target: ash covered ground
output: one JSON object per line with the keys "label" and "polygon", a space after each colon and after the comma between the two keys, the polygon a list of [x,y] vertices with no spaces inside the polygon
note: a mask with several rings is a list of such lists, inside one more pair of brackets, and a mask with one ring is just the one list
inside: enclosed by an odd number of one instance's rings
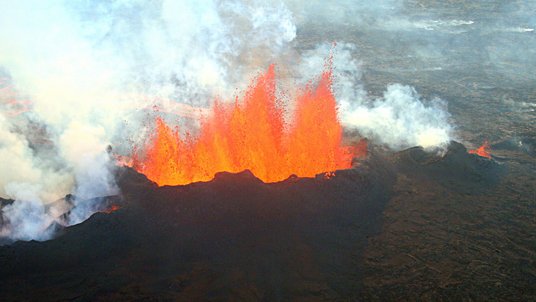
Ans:
{"label": "ash covered ground", "polygon": [[[326,8],[319,4],[291,0],[288,4],[297,21],[296,44],[302,52],[315,48],[318,43],[341,41],[355,44],[354,54],[361,62],[361,81],[369,95],[380,96],[390,82],[411,85],[426,99],[439,97],[447,102],[458,143],[452,143],[444,157],[431,156],[416,147],[396,152],[371,143],[370,157],[353,170],[337,172],[334,178],[292,179],[276,184],[263,184],[246,172],[238,175],[221,174],[212,182],[175,188],[158,188],[132,170],[121,170],[116,177],[124,197],[116,201],[122,208],[109,214],[99,212],[83,223],[60,230],[57,238],[43,242],[20,242],[0,247],[0,299],[5,300],[192,300],[327,300],[402,301],[408,300],[487,301],[499,300],[528,301],[536,299],[536,134],[535,20],[531,13],[535,5],[527,1],[406,1],[378,1],[361,6],[343,1]],[[466,150],[478,147],[485,140],[490,140],[492,160],[467,154]]]}

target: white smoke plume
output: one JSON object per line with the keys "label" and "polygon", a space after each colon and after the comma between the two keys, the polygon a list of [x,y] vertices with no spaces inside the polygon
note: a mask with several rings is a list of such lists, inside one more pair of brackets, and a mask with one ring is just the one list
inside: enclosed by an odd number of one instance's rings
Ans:
{"label": "white smoke plume", "polygon": [[[109,145],[116,152],[128,155],[130,148],[143,136],[147,117],[155,108],[175,121],[194,126],[198,116],[202,115],[215,97],[230,99],[249,84],[250,79],[272,63],[279,63],[278,71],[300,81],[309,80],[322,70],[333,41],[315,41],[319,46],[306,52],[296,43],[299,32],[293,12],[281,1],[162,0],[149,2],[138,0],[94,1],[33,0],[0,5],[0,139],[0,197],[15,200],[2,208],[0,236],[16,240],[44,240],[53,236],[53,225],[59,216],[70,210],[69,224],[80,223],[97,210],[96,197],[119,194],[113,176],[114,164],[107,149]],[[357,57],[358,47],[350,43],[339,43],[334,56],[335,91],[340,103],[341,120],[349,127],[354,127],[377,142],[396,149],[412,145],[441,146],[447,141],[450,131],[447,121],[448,115],[441,106],[421,101],[415,91],[405,86],[395,85],[388,88],[384,98],[375,100],[367,95],[363,86]],[[76,196],[72,204],[60,201],[67,193]],[[392,11],[389,6],[371,6],[372,10]]]}
{"label": "white smoke plume", "polygon": [[341,42],[334,47],[326,43],[319,45],[314,49],[304,53],[299,73],[306,74],[312,74],[316,70],[320,70],[330,52],[333,51],[333,88],[339,104],[339,115],[344,126],[350,129],[358,130],[360,134],[368,138],[373,142],[387,147],[393,150],[399,150],[414,146],[420,146],[426,149],[440,151],[447,147],[453,136],[454,130],[449,121],[450,116],[446,107],[446,103],[438,98],[428,101],[421,98],[414,88],[400,84],[390,84],[381,98],[375,98],[368,95],[361,80],[362,75],[360,63],[357,59],[358,49],[354,44]]}
{"label": "white smoke plume", "polygon": [[49,227],[54,220],[52,216],[46,213],[45,205],[39,197],[41,189],[39,185],[35,185],[25,182],[16,183],[12,182],[5,185],[4,189],[7,194],[16,200],[15,202],[6,206],[2,209],[3,219],[8,219],[8,225],[1,228],[0,232],[0,236],[9,237],[16,240],[47,239],[52,236],[51,231]]}
{"label": "white smoke plume", "polygon": [[426,149],[445,149],[452,138],[453,129],[449,123],[449,115],[446,109],[446,105],[441,99],[435,99],[429,102],[422,101],[413,87],[398,84],[389,85],[382,98],[372,100],[371,105],[354,105],[345,102],[341,107],[342,115],[342,122],[349,127],[354,127],[363,135],[370,138],[395,150],[416,146],[420,146]]}
{"label": "white smoke plume", "polygon": [[[290,50],[289,43],[295,38],[296,30],[290,11],[280,2],[247,1],[122,1],[39,1],[35,0],[0,5],[0,153],[3,162],[0,168],[0,197],[14,199],[13,203],[2,208],[2,223],[0,236],[15,239],[49,239],[51,234],[50,226],[58,216],[70,210],[69,224],[82,222],[97,209],[94,197],[119,194],[113,179],[114,166],[106,147],[112,145],[115,150],[128,152],[132,142],[139,138],[146,112],[156,107],[161,111],[191,119],[199,115],[215,96],[228,97],[248,84],[248,79]],[[57,201],[67,194],[76,196],[72,209]]]}

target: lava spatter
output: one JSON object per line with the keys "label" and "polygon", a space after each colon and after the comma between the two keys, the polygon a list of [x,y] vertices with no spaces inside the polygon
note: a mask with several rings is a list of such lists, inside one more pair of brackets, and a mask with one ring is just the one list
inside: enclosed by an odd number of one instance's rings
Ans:
{"label": "lava spatter", "polygon": [[217,172],[238,172],[248,169],[256,176],[266,182],[274,182],[284,180],[293,174],[302,177],[311,177],[323,172],[349,168],[356,153],[363,154],[355,148],[342,145],[342,127],[337,116],[337,104],[332,91],[331,68],[324,71],[316,85],[308,85],[296,99],[293,113],[287,124],[284,117],[285,108],[275,94],[276,82],[274,66],[272,65],[250,85],[242,100],[231,103],[214,102],[211,115],[201,122],[199,134],[194,138],[187,136],[182,138],[178,129],[170,127],[162,118],[157,118],[155,129],[146,145],[133,155],[133,167],[159,185],[180,185],[194,182],[211,180]]}

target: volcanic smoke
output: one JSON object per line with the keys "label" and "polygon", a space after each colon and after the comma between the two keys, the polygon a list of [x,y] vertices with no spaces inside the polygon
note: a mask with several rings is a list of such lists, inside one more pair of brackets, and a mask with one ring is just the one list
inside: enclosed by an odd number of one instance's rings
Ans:
{"label": "volcanic smoke", "polygon": [[295,100],[295,107],[290,123],[286,124],[284,116],[285,108],[275,94],[276,82],[273,64],[249,86],[242,102],[224,103],[216,101],[212,108],[212,115],[201,122],[201,128],[198,136],[194,139],[188,134],[182,139],[178,128],[173,129],[161,118],[156,118],[156,127],[152,136],[142,152],[135,152],[133,159],[133,167],[160,185],[181,185],[199,181],[210,181],[217,172],[227,171],[236,173],[248,169],[266,183],[284,180],[293,174],[302,177],[311,177],[323,172],[351,168],[353,157],[366,155],[366,146],[362,148],[342,146],[342,128],[337,115],[337,103],[332,91],[332,73],[330,68],[323,72],[316,86],[308,85]]}
{"label": "volcanic smoke", "polygon": [[[0,237],[12,240],[44,240],[52,238],[55,231],[49,226],[61,215],[68,212],[70,225],[81,222],[103,208],[98,197],[120,195],[116,180],[117,168],[110,155],[145,174],[158,184],[181,184],[212,179],[219,171],[239,172],[247,168],[265,182],[280,181],[292,175],[307,177],[352,166],[352,159],[365,153],[367,140],[355,147],[344,146],[341,127],[358,137],[366,137],[370,143],[396,151],[419,145],[431,152],[446,148],[453,137],[446,101],[422,99],[414,88],[400,84],[390,85],[382,96],[363,87],[360,47],[344,40],[314,39],[310,47],[300,42],[296,27],[312,28],[295,17],[284,2],[258,1],[159,1],[146,5],[130,1],[100,1],[97,6],[92,1],[13,2],[0,13],[0,92],[0,158],[5,159],[0,170],[0,198],[11,201],[3,205],[0,219],[5,222],[0,229]],[[281,99],[273,66],[248,86],[244,79],[250,79],[271,63],[276,63],[281,76],[277,80],[281,87],[290,87],[294,81],[304,88]],[[303,84],[323,68],[328,54],[333,53],[332,66],[315,83]],[[215,94],[224,100],[233,100],[237,90],[245,94],[234,102],[210,102]],[[71,205],[61,202],[67,194],[75,196]],[[159,108],[159,117],[153,122],[153,106]],[[147,127],[146,120],[149,111],[151,127]],[[106,150],[113,145],[113,155]]]}

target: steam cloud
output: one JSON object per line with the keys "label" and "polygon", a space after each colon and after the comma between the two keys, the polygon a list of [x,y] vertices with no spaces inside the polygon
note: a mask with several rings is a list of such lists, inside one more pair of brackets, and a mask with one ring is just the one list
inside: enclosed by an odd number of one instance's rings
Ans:
{"label": "steam cloud", "polygon": [[[375,98],[368,95],[361,81],[362,75],[359,61],[355,57],[358,50],[354,44],[341,42],[337,44],[334,49],[333,67],[334,71],[334,91],[339,104],[339,112],[341,120],[344,126],[350,129],[354,129],[374,142],[385,146],[393,150],[399,150],[414,146],[421,146],[426,149],[433,150],[442,150],[447,146],[452,138],[454,130],[449,121],[450,116],[446,108],[446,102],[436,98],[430,101],[422,100],[413,87],[397,84],[390,84],[381,98]],[[300,73],[305,74],[311,74],[322,68],[323,61],[332,46],[325,43],[319,45],[314,49],[304,53]]]}
{"label": "steam cloud", "polygon": [[[54,232],[53,225],[62,214],[70,212],[67,224],[80,223],[97,210],[94,197],[119,194],[113,175],[115,167],[107,148],[111,144],[115,152],[128,154],[130,147],[144,137],[143,128],[147,115],[155,108],[184,124],[195,127],[196,117],[204,111],[215,96],[229,99],[248,84],[249,79],[272,63],[277,63],[285,81],[303,82],[318,74],[331,50],[331,41],[317,41],[313,47],[303,48],[298,44],[297,33],[304,17],[290,11],[297,3],[289,1],[288,6],[278,1],[163,1],[20,1],[0,9],[0,115],[0,197],[14,199],[13,203],[2,207],[0,236],[15,240],[50,239]],[[429,102],[421,99],[413,88],[397,84],[390,85],[380,99],[369,96],[364,88],[358,56],[359,49],[355,44],[339,42],[334,50],[334,89],[340,104],[341,119],[345,126],[355,129],[375,142],[396,150],[415,145],[433,148],[446,146],[452,134],[444,102],[437,100]],[[390,4],[371,8],[395,14]],[[62,199],[67,193],[76,196],[72,205]]]}

